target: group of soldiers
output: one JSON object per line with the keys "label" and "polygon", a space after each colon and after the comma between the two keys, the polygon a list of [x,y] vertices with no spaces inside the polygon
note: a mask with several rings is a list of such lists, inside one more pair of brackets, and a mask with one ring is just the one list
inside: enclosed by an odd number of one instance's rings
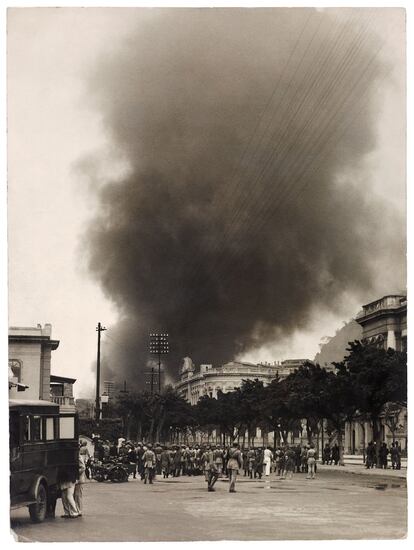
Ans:
{"label": "group of soldiers", "polygon": [[158,443],[154,444],[121,440],[118,445],[100,441],[95,448],[95,455],[98,460],[116,457],[122,462],[129,466],[129,470],[133,473],[134,479],[138,474],[143,482],[152,484],[156,475],[162,475],[164,479],[171,477],[204,475],[209,491],[213,489],[215,481],[222,476],[230,479],[231,492],[234,492],[235,477],[237,473],[253,479],[261,479],[273,472],[283,479],[292,477],[294,473],[309,473],[309,463],[313,464],[310,477],[314,477],[316,469],[316,451],[313,446],[290,446],[286,445],[278,448],[273,452],[269,446],[241,449],[236,443],[231,446],[225,446],[214,444],[196,445],[162,445]]}
{"label": "group of soldiers", "polygon": [[368,469],[376,467],[376,468],[387,469],[388,465],[388,456],[390,456],[392,469],[401,469],[401,448],[398,442],[393,442],[389,449],[384,441],[377,449],[376,442],[371,441],[368,445],[365,452],[366,458],[365,462],[367,470]]}
{"label": "group of soldiers", "polygon": [[331,464],[338,465],[340,458],[340,452],[339,447],[336,443],[331,447],[328,442],[324,447],[323,449],[322,456],[322,464],[333,465]]}

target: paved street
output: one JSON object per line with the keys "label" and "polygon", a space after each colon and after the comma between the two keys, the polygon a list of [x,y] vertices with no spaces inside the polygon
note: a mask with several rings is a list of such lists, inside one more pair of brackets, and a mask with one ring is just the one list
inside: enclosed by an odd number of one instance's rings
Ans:
{"label": "paved street", "polygon": [[83,518],[72,520],[60,519],[62,511],[60,500],[57,507],[57,518],[39,525],[31,524],[26,509],[12,511],[12,528],[21,541],[173,541],[206,540],[321,539],[403,538],[406,531],[406,479],[385,475],[355,475],[343,471],[320,468],[317,480],[306,480],[304,474],[296,474],[292,480],[279,480],[272,475],[270,482],[251,480],[241,477],[238,482],[236,495],[228,493],[228,481],[217,481],[215,493],[208,493],[202,477],[186,477],[164,480],[160,477],[154,486],[144,485],[141,481],[135,480],[120,484],[90,482],[85,487],[85,512]]}

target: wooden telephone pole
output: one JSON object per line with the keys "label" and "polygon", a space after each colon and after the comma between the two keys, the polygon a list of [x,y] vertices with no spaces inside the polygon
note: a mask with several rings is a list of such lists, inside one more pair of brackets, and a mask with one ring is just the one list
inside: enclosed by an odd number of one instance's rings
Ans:
{"label": "wooden telephone pole", "polygon": [[95,414],[95,418],[96,422],[99,422],[100,416],[100,350],[101,336],[101,332],[106,330],[106,328],[101,326],[101,322],[98,322],[98,326],[95,328],[98,333],[97,358],[97,367],[96,390],[96,397]]}

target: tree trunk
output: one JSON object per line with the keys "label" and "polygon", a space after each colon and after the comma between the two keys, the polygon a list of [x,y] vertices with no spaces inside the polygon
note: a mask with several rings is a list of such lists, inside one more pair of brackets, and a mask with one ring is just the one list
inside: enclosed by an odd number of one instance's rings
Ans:
{"label": "tree trunk", "polygon": [[313,439],[312,437],[313,435],[312,430],[310,426],[308,420],[306,423],[306,429],[307,435],[308,445],[310,445],[313,443]]}
{"label": "tree trunk", "polygon": [[344,453],[342,437],[342,426],[339,426],[339,428],[337,432],[337,436],[339,451],[339,464],[340,466],[344,466]]}
{"label": "tree trunk", "polygon": [[160,419],[157,426],[156,433],[156,441],[160,443],[161,443],[161,435],[163,427],[165,420],[165,415],[163,414]]}
{"label": "tree trunk", "polygon": [[148,434],[148,438],[149,442],[154,443],[153,439],[154,423],[154,418],[151,418],[150,426],[149,429]]}
{"label": "tree trunk", "polygon": [[362,430],[363,438],[363,447],[362,451],[363,455],[363,462],[365,465],[366,455],[365,457],[366,441],[366,433],[365,422],[358,421],[359,424]]}
{"label": "tree trunk", "polygon": [[379,426],[379,417],[377,416],[372,416],[372,420],[373,438],[376,444],[376,456],[377,466],[378,468],[379,460],[379,452],[381,444],[381,436]]}

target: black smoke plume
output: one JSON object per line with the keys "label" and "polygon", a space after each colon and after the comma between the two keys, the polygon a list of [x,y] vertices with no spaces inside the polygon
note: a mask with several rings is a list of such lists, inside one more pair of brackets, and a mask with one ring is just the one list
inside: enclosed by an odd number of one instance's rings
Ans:
{"label": "black smoke plume", "polygon": [[100,59],[88,80],[88,99],[99,114],[112,146],[111,154],[123,160],[128,167],[124,177],[104,180],[97,190],[100,208],[86,235],[90,271],[120,311],[120,323],[105,334],[104,363],[107,377],[141,388],[148,360],[148,332],[161,330],[169,333],[171,350],[166,364],[173,378],[182,356],[190,355],[196,363],[222,363],[248,350],[305,327],[315,309],[337,311],[348,295],[361,295],[361,302],[374,290],[377,273],[373,257],[378,249],[394,266],[403,264],[404,243],[388,248],[391,238],[383,221],[392,215],[371,192],[372,180],[365,166],[365,156],[376,148],[376,119],[380,103],[378,93],[390,68],[382,61],[382,39],[375,29],[376,13],[363,10],[320,11],[304,9],[238,10],[178,9],[128,12],[137,19],[136,31]]}

